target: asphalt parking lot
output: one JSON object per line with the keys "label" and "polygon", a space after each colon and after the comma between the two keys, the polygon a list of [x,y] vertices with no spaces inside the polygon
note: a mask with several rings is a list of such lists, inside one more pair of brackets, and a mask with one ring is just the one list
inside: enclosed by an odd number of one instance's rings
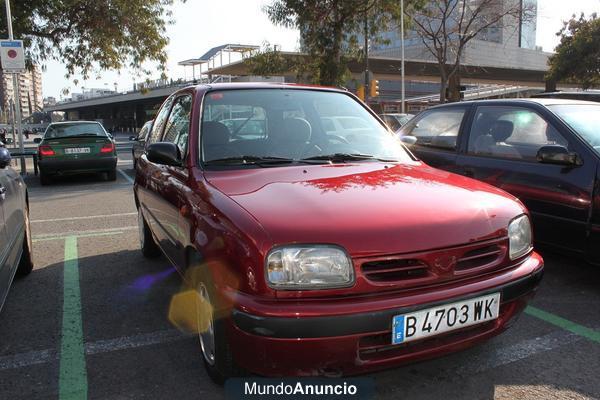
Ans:
{"label": "asphalt parking lot", "polygon": [[[169,323],[167,316],[170,299],[180,288],[180,279],[164,257],[150,261],[143,258],[139,249],[135,206],[132,194],[133,165],[126,145],[120,145],[119,178],[113,183],[91,176],[59,180],[50,186],[41,187],[36,177],[28,178],[30,204],[36,266],[31,275],[15,281],[0,317],[0,399],[28,399],[85,398],[96,399],[217,399],[224,397],[223,389],[211,382],[204,370],[197,338],[180,333]],[[540,289],[530,308],[510,330],[487,343],[461,353],[370,375],[376,380],[378,398],[403,399],[583,399],[600,397],[600,269],[572,259],[542,251],[546,261],[546,273]]]}

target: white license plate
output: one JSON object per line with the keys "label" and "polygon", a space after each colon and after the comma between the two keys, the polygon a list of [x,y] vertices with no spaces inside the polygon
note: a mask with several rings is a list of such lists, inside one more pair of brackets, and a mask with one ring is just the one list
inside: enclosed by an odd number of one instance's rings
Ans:
{"label": "white license plate", "polygon": [[80,147],[78,148],[65,148],[64,152],[66,153],[64,154],[79,154],[90,153],[90,148],[88,147]]}
{"label": "white license plate", "polygon": [[421,339],[492,320],[498,318],[500,302],[500,293],[493,294],[479,297],[443,305],[422,310],[407,314],[394,316],[392,322],[392,344],[398,344]]}

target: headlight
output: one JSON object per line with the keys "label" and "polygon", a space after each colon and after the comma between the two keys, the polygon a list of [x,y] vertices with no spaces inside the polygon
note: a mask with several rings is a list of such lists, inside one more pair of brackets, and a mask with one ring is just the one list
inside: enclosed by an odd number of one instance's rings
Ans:
{"label": "headlight", "polygon": [[350,286],[354,280],[354,276],[352,263],[345,251],[338,247],[325,245],[297,246],[292,245],[273,249],[267,257],[266,267],[267,271],[267,279],[270,286],[276,289],[293,289],[297,290],[308,289],[320,289]]}
{"label": "headlight", "polygon": [[511,221],[508,227],[509,247],[509,256],[511,260],[513,260],[522,256],[531,250],[532,246],[532,232],[529,218],[525,215],[516,218]]}

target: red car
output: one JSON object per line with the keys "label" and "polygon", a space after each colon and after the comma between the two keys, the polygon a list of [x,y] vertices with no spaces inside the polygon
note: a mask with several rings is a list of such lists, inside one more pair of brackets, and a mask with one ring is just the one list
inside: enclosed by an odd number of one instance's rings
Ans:
{"label": "red car", "polygon": [[[417,159],[389,132],[381,120],[351,93],[337,89],[271,84],[219,84],[185,88],[170,96],[161,107],[138,165],[134,191],[139,219],[142,254],[154,257],[162,251],[198,293],[197,319],[203,359],[210,376],[218,382],[245,370],[267,376],[355,374],[390,367],[463,349],[497,334],[507,328],[521,312],[539,284],[544,266],[541,257],[532,250],[532,235],[527,209],[514,197],[487,184],[429,167]],[[328,133],[322,121],[343,117],[361,118],[361,128]],[[234,120],[239,123],[229,126],[221,121]]]}

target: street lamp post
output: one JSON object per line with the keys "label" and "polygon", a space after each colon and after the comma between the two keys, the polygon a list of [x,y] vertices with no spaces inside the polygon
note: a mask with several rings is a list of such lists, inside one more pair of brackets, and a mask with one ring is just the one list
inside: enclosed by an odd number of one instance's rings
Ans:
{"label": "street lamp post", "polygon": [[[17,125],[17,130],[19,139],[20,151],[22,155],[24,153],[24,148],[23,135],[21,123],[20,93],[20,89],[18,79],[19,78],[18,73],[12,73],[13,83],[13,93],[15,108],[15,117]],[[10,2],[9,0],[5,0],[6,11],[7,19],[7,24],[9,40],[13,40],[12,17],[11,18]],[[23,155],[20,159],[21,171],[21,175],[26,173],[25,159]],[[14,121],[13,119],[13,129],[14,127]]]}

